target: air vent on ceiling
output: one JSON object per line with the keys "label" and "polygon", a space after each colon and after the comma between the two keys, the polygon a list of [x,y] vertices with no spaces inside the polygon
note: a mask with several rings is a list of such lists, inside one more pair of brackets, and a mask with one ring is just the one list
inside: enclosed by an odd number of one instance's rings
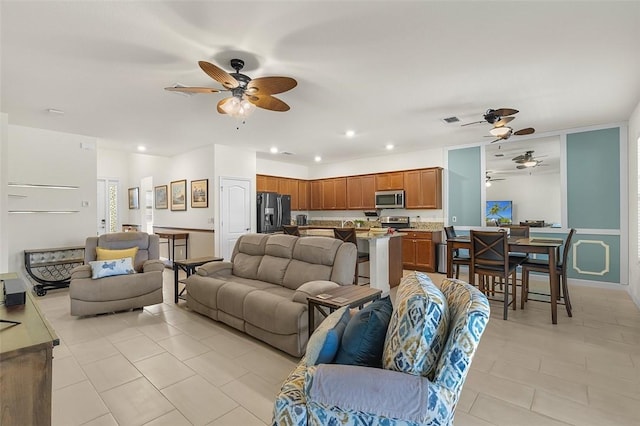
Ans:
{"label": "air vent on ceiling", "polygon": [[294,155],[293,153],[285,151],[281,152],[282,155]]}
{"label": "air vent on ceiling", "polygon": [[442,121],[446,123],[446,124],[450,124],[460,122],[460,120],[458,117],[452,116],[451,117],[447,117],[442,119]]}

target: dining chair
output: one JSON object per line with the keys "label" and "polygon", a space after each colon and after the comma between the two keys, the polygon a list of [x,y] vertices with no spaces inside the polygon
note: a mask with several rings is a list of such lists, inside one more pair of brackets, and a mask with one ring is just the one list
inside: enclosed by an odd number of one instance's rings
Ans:
{"label": "dining chair", "polygon": [[[334,238],[339,239],[345,242],[350,242],[356,245],[356,249],[358,246],[357,241],[356,232],[355,228],[351,227],[344,228],[334,228]],[[357,261],[355,266],[354,277],[354,284],[358,284],[358,278],[363,276],[359,275],[358,266],[361,263],[368,262],[370,258],[368,252],[357,252]]]}
{"label": "dining chair", "polygon": [[284,234],[292,235],[296,236],[300,236],[299,230],[298,226],[294,225],[284,225],[282,226]]}
{"label": "dining chair", "polygon": [[530,227],[525,225],[502,225],[499,227],[504,228],[508,228],[509,230],[510,237],[512,237],[529,238],[530,234],[529,236]]}
{"label": "dining chair", "polygon": [[[558,299],[563,298],[568,317],[572,317],[572,311],[567,282],[567,268],[568,256],[571,246],[571,242],[576,230],[572,228],[569,233],[564,244],[562,256],[558,258],[553,273],[557,274],[559,286],[558,291]],[[537,259],[529,259],[522,264],[522,283],[521,308],[528,299],[529,289],[529,273],[533,271],[549,274],[551,273],[549,265],[547,260]]]}
{"label": "dining chair", "polygon": [[[489,290],[487,278],[491,277],[493,279],[498,278],[505,281],[505,286],[503,294],[503,319],[507,320],[509,304],[515,311],[516,307],[516,273],[518,265],[522,263],[523,259],[510,257],[508,249],[508,237],[506,232],[484,231],[478,231],[470,230],[470,254],[471,256],[469,276],[471,283],[475,285],[475,277],[476,273],[480,277],[479,289],[487,295],[495,294],[495,285]],[[512,296],[509,298],[509,277],[511,277]]]}
{"label": "dining chair", "polygon": [[[452,264],[455,268],[455,278],[459,280],[460,265],[464,265],[469,266],[471,259],[470,257],[465,255],[461,254],[459,249],[454,249],[452,255]],[[456,238],[457,235],[453,226],[448,226],[444,228],[447,239]]]}

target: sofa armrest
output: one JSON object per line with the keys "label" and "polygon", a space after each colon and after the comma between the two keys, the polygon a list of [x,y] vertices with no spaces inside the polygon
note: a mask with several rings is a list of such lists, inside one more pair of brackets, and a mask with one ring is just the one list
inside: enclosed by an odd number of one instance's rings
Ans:
{"label": "sofa armrest", "polygon": [[205,277],[217,275],[223,275],[230,276],[232,271],[233,265],[231,262],[225,262],[215,261],[206,263],[198,267],[196,271],[198,275],[205,276]]}
{"label": "sofa armrest", "polygon": [[331,281],[319,280],[310,281],[303,284],[297,289],[293,296],[293,301],[306,304],[307,302],[307,298],[312,296],[316,296],[329,290],[339,287],[339,284]]}
{"label": "sofa armrest", "polygon": [[78,279],[82,279],[91,278],[92,276],[92,270],[91,266],[87,264],[88,265],[80,265],[72,269],[71,274],[71,280]]}
{"label": "sofa armrest", "polygon": [[[375,368],[350,365],[322,364],[307,369],[307,400],[310,416],[320,413],[346,417],[345,413],[353,413],[355,417],[363,415],[370,418],[391,418],[421,424],[437,419],[441,420],[453,415],[453,405],[448,404],[449,392],[431,382],[425,377],[412,375],[400,372]],[[440,397],[445,399],[443,407]],[[436,424],[449,424],[445,422]]]}
{"label": "sofa armrest", "polygon": [[145,273],[149,272],[158,271],[162,272],[164,270],[165,266],[163,262],[157,259],[152,259],[154,260],[148,260],[143,263],[142,272]]}

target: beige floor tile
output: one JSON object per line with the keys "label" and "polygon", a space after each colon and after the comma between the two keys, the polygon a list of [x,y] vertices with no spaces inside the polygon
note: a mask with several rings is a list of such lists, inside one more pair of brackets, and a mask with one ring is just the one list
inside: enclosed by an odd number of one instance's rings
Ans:
{"label": "beige floor tile", "polygon": [[141,373],[133,366],[133,364],[122,355],[118,353],[117,355],[98,361],[83,365],[84,371],[95,388],[99,393],[134,380],[141,377]]}
{"label": "beige floor tile", "polygon": [[192,423],[187,420],[178,410],[174,410],[157,418],[145,424],[145,426],[192,426]]}
{"label": "beige floor tile", "polygon": [[500,399],[515,405],[528,409],[530,408],[535,389],[531,386],[518,383],[512,380],[506,379],[482,372],[472,371],[471,370],[468,375],[465,383],[465,387],[469,387],[469,389]]}
{"label": "beige floor tile", "polygon": [[255,350],[258,346],[250,340],[242,338],[227,332],[220,332],[212,336],[203,339],[202,342],[212,348],[217,352],[222,354],[232,359]]}
{"label": "beige floor tile", "polygon": [[52,389],[55,390],[83,381],[88,380],[82,368],[72,356],[69,357],[61,358],[54,357],[52,364],[53,367],[52,372]]}
{"label": "beige floor tile", "polygon": [[53,323],[53,327],[58,335],[67,346],[68,346],[86,341],[96,339],[96,337],[100,335],[96,329],[88,325],[83,324],[81,319],[76,319],[73,321],[63,326]]}
{"label": "beige floor tile", "polygon": [[180,334],[181,334],[181,331],[169,324],[164,322],[138,326],[137,328],[144,334],[153,340],[156,341]]}
{"label": "beige floor tile", "polygon": [[237,357],[236,361],[245,368],[253,372],[270,383],[280,385],[288,376],[297,364],[289,355],[271,348],[260,348]]}
{"label": "beige floor tile", "polygon": [[146,378],[142,377],[133,381],[101,393],[102,398],[119,424],[124,425],[142,425],[175,409],[172,405]]}
{"label": "beige floor tile", "polygon": [[184,363],[194,371],[215,386],[220,386],[246,374],[248,370],[235,361],[228,358],[214,351],[212,351],[185,361]]}
{"label": "beige floor tile", "polygon": [[71,426],[80,425],[109,413],[109,410],[88,380],[87,380],[53,391],[52,396],[52,425],[57,426]]}
{"label": "beige floor tile", "polygon": [[167,323],[174,326],[189,321],[191,321],[191,317],[194,313],[188,313],[185,311],[178,309],[169,309],[153,314],[162,319]]}
{"label": "beige floor tile", "polygon": [[84,424],[82,425],[85,426],[119,426],[117,422],[111,414],[110,413],[99,417]]}
{"label": "beige floor tile", "polygon": [[62,341],[60,341],[60,343],[53,348],[53,357],[59,359],[67,357],[72,356],[71,352],[69,350],[67,345]]}
{"label": "beige floor tile", "polygon": [[261,422],[258,418],[242,407],[238,407],[221,417],[208,424],[208,426],[236,426],[240,425],[245,426],[265,426],[271,422]]}
{"label": "beige floor tile", "polygon": [[486,421],[462,411],[456,410],[454,421],[454,426],[492,426],[495,424]]}
{"label": "beige floor tile", "polygon": [[170,354],[166,352],[137,362],[134,365],[156,388],[161,389],[185,379],[194,375],[196,373]]}
{"label": "beige floor tile", "polygon": [[475,390],[471,389],[471,387],[467,386],[463,386],[463,388],[458,402],[456,407],[456,411],[469,412],[479,393]]}
{"label": "beige floor tile", "polygon": [[204,320],[200,318],[198,314],[193,313],[191,318],[188,321],[173,325],[178,329],[184,333],[198,340],[206,339],[210,337],[219,335],[223,331],[220,323],[217,323],[212,320]]}
{"label": "beige floor tile", "polygon": [[567,424],[534,412],[516,405],[511,404],[505,401],[488,396],[481,393],[478,397],[469,413],[470,415],[495,425],[502,426],[565,426]]}
{"label": "beige floor tile", "polygon": [[544,390],[550,393],[586,405],[588,404],[587,391],[587,385],[576,383],[556,377],[536,372],[512,362],[497,361],[489,374],[499,377],[515,381],[535,388]]}
{"label": "beige floor tile", "polygon": [[92,340],[86,341],[80,343],[69,345],[69,349],[79,364],[83,365],[92,362],[110,357],[114,355],[118,354],[118,350],[111,342],[104,338],[100,338]]}
{"label": "beige floor tile", "polygon": [[633,397],[619,393],[594,387],[589,387],[588,393],[589,395],[589,406],[616,415],[624,416],[632,420],[638,424],[640,424],[640,394],[633,395]]}
{"label": "beige floor tile", "polygon": [[119,342],[113,343],[121,353],[132,362],[134,362],[165,352],[164,348],[163,348],[146,336],[143,335],[136,337]]}
{"label": "beige floor tile", "polygon": [[224,415],[238,406],[238,404],[210,383],[198,376],[194,376],[163,389],[162,392],[166,397],[189,421],[195,425],[204,425]]}
{"label": "beige floor tile", "polygon": [[157,343],[174,356],[180,360],[185,360],[207,352],[211,351],[210,347],[201,343],[192,337],[184,334],[180,334],[164,339],[158,340]]}
{"label": "beige floor tile", "polygon": [[249,373],[220,387],[221,390],[265,423],[269,423],[272,417],[274,400],[280,387],[266,381],[253,373]]}
{"label": "beige floor tile", "polygon": [[536,391],[536,393],[532,407],[532,411],[560,420],[573,425],[581,426],[622,425],[629,425],[633,424],[630,419],[622,416],[604,411],[567,400],[543,391]]}

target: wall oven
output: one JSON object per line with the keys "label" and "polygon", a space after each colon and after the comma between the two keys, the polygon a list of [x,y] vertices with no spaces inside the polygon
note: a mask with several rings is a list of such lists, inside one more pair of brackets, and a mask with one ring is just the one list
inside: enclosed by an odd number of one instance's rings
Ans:
{"label": "wall oven", "polygon": [[392,208],[405,208],[405,195],[404,190],[395,190],[391,191],[375,191],[375,208],[379,209]]}

